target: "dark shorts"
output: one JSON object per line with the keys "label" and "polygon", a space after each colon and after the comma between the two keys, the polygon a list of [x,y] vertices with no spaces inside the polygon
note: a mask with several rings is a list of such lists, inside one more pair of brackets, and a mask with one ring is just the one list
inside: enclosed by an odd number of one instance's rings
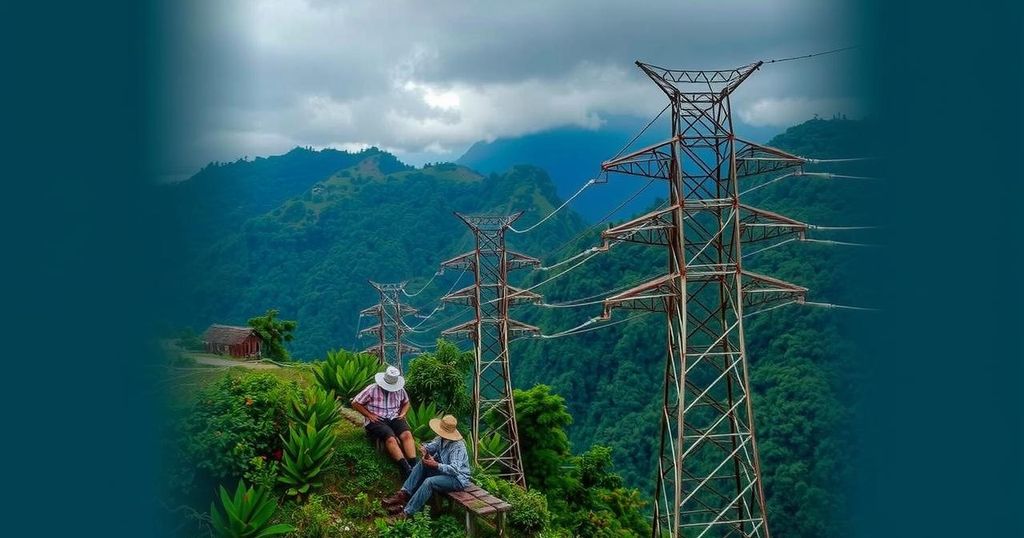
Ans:
{"label": "dark shorts", "polygon": [[384,440],[391,437],[396,437],[402,433],[411,430],[405,418],[386,419],[382,418],[379,422],[371,422],[366,425],[365,428],[369,436],[377,439]]}

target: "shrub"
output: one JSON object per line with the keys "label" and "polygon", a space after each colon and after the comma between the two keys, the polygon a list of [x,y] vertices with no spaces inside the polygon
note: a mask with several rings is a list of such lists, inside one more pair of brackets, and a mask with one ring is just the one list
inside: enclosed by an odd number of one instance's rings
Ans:
{"label": "shrub", "polygon": [[443,515],[434,520],[431,524],[431,536],[434,538],[463,538],[466,532],[463,523],[451,516]]}
{"label": "shrub", "polygon": [[254,461],[261,456],[272,457],[281,447],[281,437],[287,426],[287,404],[297,389],[293,383],[287,383],[269,373],[248,372],[241,374],[229,374],[197,393],[191,406],[177,425],[178,436],[183,442],[175,452],[180,458],[172,480],[187,494],[194,485],[195,473],[216,483],[231,482],[254,470]]}
{"label": "shrub", "polygon": [[254,538],[285,534],[296,530],[293,526],[286,524],[271,525],[270,520],[277,508],[276,499],[264,488],[247,488],[243,480],[239,482],[234,495],[230,496],[222,485],[218,488],[224,515],[212,503],[210,508],[212,527],[217,535],[226,538]]}
{"label": "shrub", "polygon": [[249,461],[249,470],[245,472],[244,479],[255,487],[260,487],[268,489],[272,489],[278,483],[279,469],[279,462],[270,460],[263,456],[256,456]]}
{"label": "shrub", "polygon": [[406,388],[412,400],[421,403],[434,403],[441,414],[448,413],[462,417],[470,408],[471,399],[467,386],[467,380],[473,364],[473,354],[459,350],[453,343],[438,339],[437,349],[432,353],[424,353],[411,360],[406,377]]}
{"label": "shrub", "polygon": [[335,517],[325,507],[321,496],[312,494],[304,504],[292,513],[293,521],[296,527],[295,534],[296,538],[328,538],[337,535],[335,521]]}
{"label": "shrub", "polygon": [[509,503],[512,507],[507,516],[507,523],[514,536],[532,537],[536,536],[546,529],[551,522],[551,518],[546,497],[538,491],[528,491],[520,487],[490,475],[483,475],[477,478],[481,487]]}
{"label": "shrub", "polygon": [[330,458],[336,438],[330,426],[318,428],[315,416],[307,424],[289,428],[289,436],[285,443],[279,481],[288,486],[286,493],[290,496],[295,496],[301,500],[313,488],[322,487],[322,482],[318,478],[325,464]]}
{"label": "shrub", "polygon": [[432,538],[431,520],[427,514],[421,511],[409,519],[395,521],[391,526],[384,520],[380,519],[376,520],[376,524],[379,538]]}
{"label": "shrub", "polygon": [[370,517],[384,515],[385,511],[379,500],[371,497],[364,491],[357,494],[353,500],[347,504],[344,510],[344,514],[347,518],[354,519],[364,519]]}
{"label": "shrub", "polygon": [[338,407],[337,400],[333,391],[328,391],[316,386],[311,386],[297,395],[291,402],[289,417],[295,424],[305,424],[315,417],[316,423],[322,427],[334,426],[340,419],[340,413]]}
{"label": "shrub", "polygon": [[313,369],[314,378],[319,386],[326,391],[333,391],[339,399],[345,402],[349,401],[372,381],[375,374],[382,370],[378,359],[373,355],[361,353],[353,353],[345,350],[329,351],[326,360]]}
{"label": "shrub", "polygon": [[479,438],[479,456],[482,458],[493,458],[500,457],[509,447],[509,443],[501,437],[499,433],[496,432],[489,435]]}
{"label": "shrub", "polygon": [[346,489],[353,491],[363,491],[373,488],[383,480],[389,473],[393,473],[393,467],[383,459],[379,457],[371,444],[367,443],[365,438],[361,433],[351,438],[344,438],[337,443],[335,453],[330,464],[330,470],[335,473],[346,482]]}
{"label": "shrub", "polygon": [[195,333],[191,327],[187,327],[179,333],[177,343],[179,348],[190,351],[203,351],[205,348],[203,340],[201,336]]}
{"label": "shrub", "polygon": [[429,421],[440,416],[437,409],[436,405],[432,403],[422,403],[419,405],[411,408],[405,417],[410,427],[411,433],[416,440],[421,443],[434,437],[435,435],[433,431],[429,426]]}

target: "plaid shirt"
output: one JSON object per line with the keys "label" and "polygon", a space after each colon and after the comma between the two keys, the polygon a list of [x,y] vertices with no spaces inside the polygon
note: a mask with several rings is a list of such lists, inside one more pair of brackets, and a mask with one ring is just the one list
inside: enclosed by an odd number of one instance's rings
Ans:
{"label": "plaid shirt", "polygon": [[[397,418],[402,406],[409,401],[408,395],[404,388],[397,391],[391,392],[385,390],[375,383],[369,385],[354,397],[352,401],[361,404],[369,411],[385,419],[393,419]],[[368,424],[369,420],[364,417],[364,425]]]}

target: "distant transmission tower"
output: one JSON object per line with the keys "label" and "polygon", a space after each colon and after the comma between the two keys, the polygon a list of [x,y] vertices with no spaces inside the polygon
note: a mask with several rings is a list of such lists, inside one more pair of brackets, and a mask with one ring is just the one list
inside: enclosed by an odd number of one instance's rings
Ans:
{"label": "distant transmission tower", "polygon": [[377,318],[378,323],[360,331],[360,335],[372,334],[377,336],[378,342],[363,351],[377,356],[382,364],[391,365],[403,370],[403,354],[418,353],[421,349],[404,343],[403,338],[405,331],[403,316],[418,313],[417,309],[401,303],[400,299],[406,282],[382,284],[370,281],[371,286],[375,288],[379,295],[378,305],[362,310],[359,316],[371,316]]}
{"label": "distant transmission tower", "polygon": [[807,289],[742,269],[740,248],[744,242],[765,241],[792,234],[803,235],[808,225],[741,204],[737,182],[741,178],[800,166],[808,160],[735,138],[729,96],[762,62],[735,69],[715,71],[666,69],[638,62],[639,67],[669,97],[671,110],[671,139],[602,164],[604,171],[667,180],[669,191],[668,206],[602,232],[606,247],[613,240],[664,246],[668,252],[668,273],[604,300],[604,319],[616,308],[665,312],[667,320],[667,358],[665,366],[652,536],[690,537],[769,536],[755,433],[744,334],[744,309],[773,303],[802,302]]}
{"label": "distant transmission tower", "polygon": [[[505,231],[521,216],[522,212],[509,216],[468,216],[455,213],[475,233],[475,250],[441,263],[442,268],[458,268],[473,271],[476,280],[473,285],[446,295],[443,300],[450,303],[466,305],[475,308],[475,319],[446,330],[441,334],[465,336],[474,342],[475,362],[471,432],[476,463],[486,470],[490,469],[509,481],[525,487],[525,478],[522,463],[509,368],[508,336],[540,333],[537,328],[509,318],[509,307],[518,304],[539,302],[541,297],[537,294],[516,289],[508,284],[508,272],[517,269],[541,265],[538,259],[505,250]],[[480,443],[485,440],[485,449]]]}

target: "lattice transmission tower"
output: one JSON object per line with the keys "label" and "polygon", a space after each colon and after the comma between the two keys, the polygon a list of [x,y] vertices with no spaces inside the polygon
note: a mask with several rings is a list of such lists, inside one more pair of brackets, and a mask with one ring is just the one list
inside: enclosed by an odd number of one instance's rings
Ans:
{"label": "lattice transmission tower", "polygon": [[540,333],[538,328],[509,318],[509,308],[514,305],[539,302],[542,298],[538,294],[514,288],[508,284],[508,273],[513,270],[541,265],[538,259],[506,250],[505,235],[508,228],[521,216],[522,212],[507,216],[469,216],[455,213],[475,235],[475,249],[442,263],[441,268],[457,268],[474,272],[474,284],[446,295],[443,301],[474,307],[474,319],[446,330],[441,334],[467,337],[473,341],[475,358],[471,431],[475,462],[484,469],[490,469],[509,481],[525,487],[525,479],[522,462],[509,367],[508,337]]}
{"label": "lattice transmission tower", "polygon": [[667,69],[637,62],[638,67],[669,97],[671,112],[671,138],[601,164],[604,171],[666,180],[670,198],[667,206],[602,232],[606,248],[611,242],[626,241],[666,247],[668,273],[605,300],[603,318],[608,319],[615,308],[664,312],[667,320],[667,339],[652,536],[679,537],[769,536],[755,433],[744,334],[744,309],[788,301],[802,302],[807,289],[743,269],[741,245],[755,241],[767,241],[807,231],[807,224],[741,204],[737,183],[744,178],[803,165],[807,159],[735,138],[729,96],[762,62],[735,69],[709,71]]}
{"label": "lattice transmission tower", "polygon": [[417,309],[401,302],[401,297],[406,283],[378,283],[369,281],[379,295],[378,305],[360,311],[360,316],[369,316],[377,318],[377,323],[358,332],[360,336],[371,334],[377,336],[377,342],[363,351],[376,355],[382,364],[391,365],[403,370],[403,355],[420,352],[420,348],[404,343],[403,338],[406,331],[403,317],[409,315],[417,313]]}

